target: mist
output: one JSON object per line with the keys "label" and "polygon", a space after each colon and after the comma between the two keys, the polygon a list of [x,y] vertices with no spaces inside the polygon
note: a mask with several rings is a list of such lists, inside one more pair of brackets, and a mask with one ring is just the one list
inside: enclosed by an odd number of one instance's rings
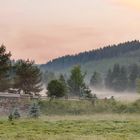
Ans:
{"label": "mist", "polygon": [[120,101],[131,102],[138,100],[139,98],[140,100],[140,94],[138,94],[138,93],[133,91],[129,91],[119,92],[108,89],[95,89],[90,87],[91,91],[92,89],[92,94],[96,94],[99,99],[109,98],[107,99],[111,98],[112,95],[116,100]]}

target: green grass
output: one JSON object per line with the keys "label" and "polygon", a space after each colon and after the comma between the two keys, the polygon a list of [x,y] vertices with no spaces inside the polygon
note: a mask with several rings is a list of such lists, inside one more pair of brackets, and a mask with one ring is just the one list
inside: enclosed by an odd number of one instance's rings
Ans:
{"label": "green grass", "polygon": [[37,120],[34,120],[24,119],[12,122],[10,122],[6,120],[0,120],[0,140],[86,140],[130,140],[134,139],[135,140],[139,140],[140,136],[140,117],[137,115],[128,115],[130,114],[122,115],[113,114],[115,115],[98,114],[93,115],[76,116],[59,116],[43,117]]}
{"label": "green grass", "polygon": [[7,117],[0,118],[0,140],[139,140],[140,138],[140,100],[138,100],[133,103],[127,103],[125,104],[117,101],[107,100],[98,100],[96,104],[97,105],[93,105],[91,101],[85,100],[54,100],[50,101],[40,101],[39,103],[41,110],[42,114],[39,119],[29,119],[24,116],[19,120],[14,120],[13,122],[9,122]]}
{"label": "green grass", "polygon": [[82,115],[90,114],[90,115],[98,113],[136,113],[140,114],[140,100],[138,100],[134,102],[124,103],[119,101],[105,100],[98,100],[96,101],[96,105],[93,104],[92,101],[88,100],[55,100],[51,101],[40,101],[39,103],[41,110],[42,114],[47,115]]}

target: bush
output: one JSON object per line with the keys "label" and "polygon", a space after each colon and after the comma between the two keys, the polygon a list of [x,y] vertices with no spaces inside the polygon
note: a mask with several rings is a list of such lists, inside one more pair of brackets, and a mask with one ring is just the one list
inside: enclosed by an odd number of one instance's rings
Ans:
{"label": "bush", "polygon": [[52,98],[52,97],[61,98],[59,97],[64,97],[66,93],[65,92],[65,86],[62,84],[63,83],[57,80],[52,80],[48,85],[47,89],[48,91],[48,96]]}
{"label": "bush", "polygon": [[21,116],[18,110],[19,109],[15,109],[13,113],[13,118],[15,119],[19,119]]}
{"label": "bush", "polygon": [[40,115],[40,109],[37,103],[34,103],[30,106],[29,113],[30,118],[38,118]]}
{"label": "bush", "polygon": [[13,114],[11,112],[8,117],[9,122],[10,121],[13,121]]}
{"label": "bush", "polygon": [[9,121],[13,121],[15,119],[19,119],[21,116],[17,108],[16,108],[9,114],[8,119]]}

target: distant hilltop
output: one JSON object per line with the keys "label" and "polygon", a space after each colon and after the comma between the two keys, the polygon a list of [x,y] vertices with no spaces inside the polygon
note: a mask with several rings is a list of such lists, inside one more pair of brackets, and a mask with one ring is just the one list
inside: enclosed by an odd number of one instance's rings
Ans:
{"label": "distant hilltop", "polygon": [[64,73],[73,66],[79,64],[77,65],[81,65],[83,70],[87,71],[90,73],[94,71],[95,70],[102,72],[113,65],[115,63],[125,64],[125,62],[128,66],[131,63],[139,63],[140,61],[140,41],[138,40],[133,40],[135,41],[130,41],[118,44],[119,45],[111,45],[101,48],[93,50],[87,52],[87,51],[74,55],[68,55],[54,59],[45,64],[41,65],[41,68],[45,70]]}

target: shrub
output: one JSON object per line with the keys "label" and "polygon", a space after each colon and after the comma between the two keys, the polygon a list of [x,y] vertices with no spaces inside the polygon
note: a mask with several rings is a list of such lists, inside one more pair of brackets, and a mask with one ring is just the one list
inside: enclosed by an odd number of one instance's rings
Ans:
{"label": "shrub", "polygon": [[34,103],[30,106],[29,113],[30,118],[38,118],[40,115],[40,109],[37,103]]}
{"label": "shrub", "polygon": [[15,109],[13,113],[13,118],[15,119],[19,119],[21,116],[18,110],[19,109]]}
{"label": "shrub", "polygon": [[47,89],[48,91],[48,96],[52,98],[52,97],[61,98],[59,97],[64,97],[65,95],[65,88],[63,84],[61,84],[63,83],[57,80],[52,80],[48,85]]}
{"label": "shrub", "polygon": [[21,116],[17,108],[15,109],[9,114],[8,119],[9,121],[13,121],[13,119],[19,119]]}
{"label": "shrub", "polygon": [[11,112],[8,117],[9,122],[10,121],[13,121],[13,116],[12,112]]}

